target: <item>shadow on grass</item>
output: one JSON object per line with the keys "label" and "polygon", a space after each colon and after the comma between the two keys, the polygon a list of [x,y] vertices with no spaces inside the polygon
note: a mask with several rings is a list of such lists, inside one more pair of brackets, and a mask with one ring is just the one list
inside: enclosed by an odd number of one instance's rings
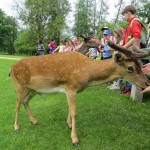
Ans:
{"label": "shadow on grass", "polygon": [[150,102],[150,93],[144,93],[143,98],[143,102]]}

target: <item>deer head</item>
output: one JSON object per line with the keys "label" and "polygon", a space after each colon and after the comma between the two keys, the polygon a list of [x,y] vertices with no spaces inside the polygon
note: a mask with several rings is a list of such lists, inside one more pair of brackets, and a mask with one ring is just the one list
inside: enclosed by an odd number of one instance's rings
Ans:
{"label": "deer head", "polygon": [[[144,52],[139,49],[137,45],[139,44],[139,41],[137,40],[135,40],[134,44],[131,50],[128,50],[122,47],[117,45],[111,41],[108,41],[108,45],[115,50],[120,52],[116,52],[114,56],[114,60],[120,67],[121,68],[117,71],[125,78],[132,83],[142,88],[146,88],[150,83],[149,81],[143,73],[142,70],[142,64],[140,60],[140,58],[142,58],[146,57],[150,55],[150,51],[148,51]],[[126,70],[126,74],[124,73]],[[140,74],[140,78],[138,77]],[[148,50],[150,50],[149,48]]]}
{"label": "deer head", "polygon": [[93,38],[93,35],[91,34],[88,36],[87,36],[83,34],[81,35],[80,35],[84,40],[83,44],[82,45],[79,49],[78,52],[79,52],[85,55],[89,50],[89,48],[96,48],[100,45],[99,44],[95,42],[92,38]]}

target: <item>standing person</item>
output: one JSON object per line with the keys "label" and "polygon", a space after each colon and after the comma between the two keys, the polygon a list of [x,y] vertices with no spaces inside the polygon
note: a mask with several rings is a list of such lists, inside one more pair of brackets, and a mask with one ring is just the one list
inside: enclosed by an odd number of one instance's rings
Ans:
{"label": "standing person", "polygon": [[49,44],[50,50],[49,49],[49,54],[52,54],[56,48],[55,41],[53,38]]}
{"label": "standing person", "polygon": [[110,40],[111,40],[111,31],[109,30],[105,30],[104,32],[104,36],[106,39],[103,49],[104,50],[99,50],[102,52],[102,56],[103,60],[112,58],[112,50],[108,45],[107,41]]}
{"label": "standing person", "polygon": [[[103,47],[104,47],[106,40],[107,42],[106,36],[104,36],[104,32],[107,30],[109,30],[110,31],[108,27],[103,27],[101,30],[103,34],[103,36],[101,40],[101,44],[99,48],[100,48],[101,54],[101,60],[103,59],[102,55],[103,57],[103,53],[102,50],[103,52]],[[110,36],[110,40],[113,41],[115,41],[115,37],[114,36]]]}
{"label": "standing person", "polygon": [[40,55],[44,55],[44,52],[45,48],[43,44],[41,37],[38,41],[37,51],[36,56]]}
{"label": "standing person", "polygon": [[[142,28],[141,23],[137,20],[133,20],[136,18],[137,18],[135,14],[136,14],[136,9],[134,5],[129,5],[127,6],[123,9],[122,14],[124,17],[126,21],[127,23],[128,21],[128,25],[126,29],[124,34],[123,45],[124,48],[128,48],[132,46],[135,40],[136,39],[140,39],[141,35]],[[132,22],[132,26],[131,28],[131,24]]]}
{"label": "standing person", "polygon": [[118,45],[123,46],[124,30],[120,28],[116,28],[114,31],[115,43]]}
{"label": "standing person", "polygon": [[53,52],[53,53],[58,52],[64,52],[65,48],[65,46],[62,40],[61,42],[60,40],[59,45]]}
{"label": "standing person", "polygon": [[[86,53],[86,57],[87,56],[92,59],[97,59],[99,55],[99,48],[91,48],[90,47],[89,52]],[[93,40],[96,42],[100,40],[95,36],[94,35]]]}
{"label": "standing person", "polygon": [[79,47],[78,39],[76,37],[73,42],[74,42],[74,45],[75,49],[78,49]]}
{"label": "standing person", "polygon": [[[129,5],[127,6],[123,9],[122,14],[123,15],[125,19],[128,24],[128,25],[125,31],[124,36],[123,43],[123,47],[128,49],[129,48],[132,46],[135,40],[136,39],[140,39],[141,35],[142,28],[141,24],[138,20],[134,19],[137,18],[136,15],[136,9],[134,5]],[[123,89],[121,93],[124,94],[129,94],[130,96],[132,84],[127,81],[126,82],[125,87]],[[132,23],[132,28],[131,26]]]}
{"label": "standing person", "polygon": [[[122,46],[123,45],[123,41],[124,33],[123,29],[119,28],[116,28],[114,31],[115,43],[118,45]],[[119,90],[121,86],[123,80],[124,79],[120,78],[116,81],[114,81],[112,85],[111,85],[107,87],[111,90]]]}
{"label": "standing person", "polygon": [[72,40],[68,40],[66,43],[65,51],[71,51],[75,50],[74,43],[73,44]]}
{"label": "standing person", "polygon": [[108,30],[110,29],[108,27],[104,27],[101,29],[103,36],[101,40],[101,45],[104,46],[106,39],[104,35],[104,33],[107,29]]}

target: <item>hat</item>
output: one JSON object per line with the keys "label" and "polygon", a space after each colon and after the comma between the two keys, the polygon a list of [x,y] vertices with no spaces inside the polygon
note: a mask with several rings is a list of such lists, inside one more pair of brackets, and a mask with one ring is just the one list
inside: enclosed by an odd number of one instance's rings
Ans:
{"label": "hat", "polygon": [[88,36],[94,36],[94,32],[92,31],[91,30],[88,34]]}
{"label": "hat", "polygon": [[109,30],[105,30],[103,34],[106,35],[110,35],[111,33],[111,31]]}
{"label": "hat", "polygon": [[74,43],[78,43],[78,39],[74,39]]}
{"label": "hat", "polygon": [[103,27],[102,29],[101,27],[101,31],[108,30],[110,29],[107,27]]}

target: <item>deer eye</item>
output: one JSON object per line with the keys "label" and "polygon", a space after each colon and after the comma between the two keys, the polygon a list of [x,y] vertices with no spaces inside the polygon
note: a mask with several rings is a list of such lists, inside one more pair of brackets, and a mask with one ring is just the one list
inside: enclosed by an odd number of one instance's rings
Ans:
{"label": "deer eye", "polygon": [[127,69],[129,73],[133,73],[134,72],[134,68],[132,66],[128,66],[130,67],[127,67]]}

